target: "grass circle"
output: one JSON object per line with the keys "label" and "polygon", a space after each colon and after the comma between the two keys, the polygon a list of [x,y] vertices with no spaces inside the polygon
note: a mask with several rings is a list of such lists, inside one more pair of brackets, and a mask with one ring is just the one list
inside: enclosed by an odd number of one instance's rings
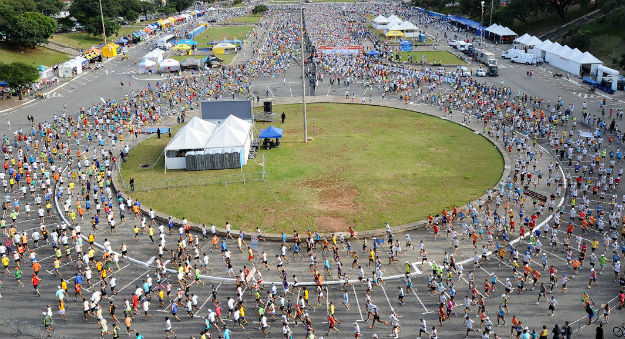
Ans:
{"label": "grass circle", "polygon": [[[222,226],[228,221],[236,228],[253,231],[258,225],[266,232],[289,232],[311,228],[325,232],[346,231],[349,225],[360,231],[381,228],[384,222],[396,225],[417,221],[455,205],[460,206],[484,194],[485,190],[494,186],[501,177],[504,164],[503,157],[495,146],[485,138],[460,125],[424,114],[398,109],[376,106],[323,103],[307,105],[310,143],[303,143],[301,104],[274,106],[274,113],[286,113],[286,124],[274,123],[277,127],[284,127],[284,137],[279,148],[263,150],[241,170],[203,171],[199,172],[171,171],[164,172],[164,158],[159,156],[169,139],[166,135],[159,139],[152,137],[131,150],[128,160],[122,167],[122,177],[134,177],[138,191],[130,194],[144,205],[180,219],[185,217],[191,221]],[[249,181],[260,172],[263,153],[266,160],[266,176],[264,181]],[[140,168],[141,164],[157,162],[153,168]],[[270,124],[257,122],[254,129],[259,130]],[[245,175],[246,183],[235,182]]]}

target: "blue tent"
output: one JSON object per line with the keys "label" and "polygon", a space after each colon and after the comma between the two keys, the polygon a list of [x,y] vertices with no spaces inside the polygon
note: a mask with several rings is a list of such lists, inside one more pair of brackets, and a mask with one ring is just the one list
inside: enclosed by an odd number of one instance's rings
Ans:
{"label": "blue tent", "polygon": [[184,44],[189,46],[193,46],[197,45],[197,42],[191,39],[185,39],[177,42],[177,44]]}
{"label": "blue tent", "polygon": [[458,24],[458,25],[462,25],[475,30],[476,34],[478,34],[479,35],[482,30],[486,30],[484,29],[486,28],[479,23],[470,19],[454,15],[447,16],[449,20]]}
{"label": "blue tent", "polygon": [[124,45],[128,43],[128,40],[127,39],[122,37],[123,38],[118,39],[115,43],[119,45]]}
{"label": "blue tent", "polygon": [[366,55],[371,56],[378,56],[381,54],[375,50],[372,50],[366,53],[368,54]]}
{"label": "blue tent", "polygon": [[412,51],[412,48],[413,46],[411,42],[406,40],[404,40],[400,42],[401,47],[401,51]]}
{"label": "blue tent", "polygon": [[282,128],[278,128],[271,126],[269,126],[269,127],[265,129],[261,129],[260,133],[259,134],[259,138],[282,138],[283,134],[283,130]]}
{"label": "blue tent", "polygon": [[7,87],[7,82],[6,81],[2,81],[1,83],[0,81],[0,87]]}

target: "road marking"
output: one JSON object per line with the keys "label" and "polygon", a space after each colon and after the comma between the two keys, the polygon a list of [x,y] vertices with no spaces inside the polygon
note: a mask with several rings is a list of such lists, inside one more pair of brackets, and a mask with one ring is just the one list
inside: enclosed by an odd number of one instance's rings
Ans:
{"label": "road marking", "polygon": [[434,312],[432,311],[428,311],[424,304],[420,298],[414,290],[413,288],[412,291],[415,296],[423,308],[424,308],[425,311],[426,312],[421,314],[429,314]]}
{"label": "road marking", "polygon": [[[360,322],[365,322],[362,312],[357,295],[354,285],[352,285],[352,287],[355,297],[356,301],[360,316],[360,320],[356,320]],[[298,300],[299,298],[299,293],[298,295]]]}
{"label": "road marking", "polygon": [[331,88],[332,88],[332,85],[330,85],[328,89],[326,97],[327,96],[329,96]]}
{"label": "road marking", "polygon": [[152,270],[147,270],[138,276],[119,290],[118,292],[120,292],[125,289],[136,281],[142,277],[147,273],[151,271]]}
{"label": "road marking", "polygon": [[[194,315],[194,317],[197,316],[208,301],[212,296],[212,292],[206,299],[203,304],[199,307],[197,312]],[[221,283],[220,282],[216,288],[216,290],[223,284]]]}

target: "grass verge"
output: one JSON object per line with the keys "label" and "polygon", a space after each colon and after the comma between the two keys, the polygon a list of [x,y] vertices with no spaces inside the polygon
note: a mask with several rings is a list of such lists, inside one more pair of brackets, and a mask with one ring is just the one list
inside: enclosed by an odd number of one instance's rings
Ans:
{"label": "grass verge", "polygon": [[[222,225],[227,221],[240,228],[252,230],[258,225],[267,231],[288,233],[295,229],[304,230],[310,226],[325,231],[345,231],[350,224],[358,230],[379,229],[385,221],[395,225],[416,221],[456,205],[461,205],[479,196],[498,182],[503,170],[503,157],[488,140],[457,124],[422,114],[385,107],[337,104],[312,104],[308,106],[309,134],[313,141],[302,144],[301,105],[274,106],[274,112],[286,112],[286,124],[275,124],[284,128],[284,137],[280,148],[260,152],[242,171],[258,171],[263,154],[266,159],[266,181],[241,184],[197,186],[132,193],[133,197],[147,206],[179,218],[185,217],[193,221]],[[169,138],[157,139],[153,137],[134,148],[122,169],[123,178],[135,177],[137,185],[160,184],[166,180],[190,180],[240,173],[240,170],[206,171],[200,172],[168,171],[164,175],[164,159],[160,155]],[[141,169],[141,165],[156,163],[153,169]],[[267,127],[267,123],[256,123],[255,130]]]}

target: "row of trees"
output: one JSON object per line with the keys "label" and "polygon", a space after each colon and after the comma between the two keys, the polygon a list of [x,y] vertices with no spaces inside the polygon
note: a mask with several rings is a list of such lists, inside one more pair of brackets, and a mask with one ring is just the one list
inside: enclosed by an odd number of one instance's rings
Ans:
{"label": "row of trees", "polygon": [[[73,27],[75,22],[70,17],[74,18],[76,22],[85,27],[85,31],[94,35],[102,35],[102,22],[100,16],[100,2],[96,0],[73,0],[68,8],[59,0],[0,0],[0,35],[6,43],[18,46],[33,47],[40,43],[46,42],[51,35],[56,32],[59,27],[69,28]],[[104,19],[104,24],[107,36],[115,35],[119,31],[120,25],[125,22],[135,22],[142,14],[147,20],[148,14],[158,12],[164,15],[182,12],[194,4],[194,0],[168,0],[166,6],[160,6],[151,1],[135,0],[101,0]],[[57,19],[51,18],[64,10],[69,10],[69,17]]]}
{"label": "row of trees", "polygon": [[57,30],[57,24],[55,20],[48,16],[59,12],[63,7],[63,3],[59,0],[0,0],[0,31],[4,36],[5,41],[11,44],[29,47],[33,47],[40,43],[44,42]]}
{"label": "row of trees", "polygon": [[[572,5],[578,4],[584,8],[594,7],[611,0],[598,0],[594,1],[590,0],[512,0],[505,6],[501,6],[501,2],[498,0],[491,1],[485,0],[484,9],[484,19],[489,18],[492,2],[493,8],[493,21],[503,25],[512,26],[516,20],[526,24],[538,15],[555,15],[562,21],[566,20],[566,16],[569,10]],[[481,0],[459,0],[459,9],[463,15],[474,18],[481,18]],[[448,0],[413,0],[414,5],[435,10],[444,10],[449,2]]]}

